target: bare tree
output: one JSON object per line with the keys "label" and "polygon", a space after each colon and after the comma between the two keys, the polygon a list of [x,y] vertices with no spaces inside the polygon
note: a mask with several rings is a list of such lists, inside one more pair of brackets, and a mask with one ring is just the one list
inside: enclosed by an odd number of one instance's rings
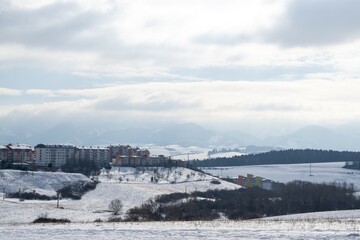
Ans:
{"label": "bare tree", "polygon": [[113,210],[113,214],[115,215],[117,215],[122,212],[123,205],[120,199],[113,199],[110,203],[108,207],[112,212]]}

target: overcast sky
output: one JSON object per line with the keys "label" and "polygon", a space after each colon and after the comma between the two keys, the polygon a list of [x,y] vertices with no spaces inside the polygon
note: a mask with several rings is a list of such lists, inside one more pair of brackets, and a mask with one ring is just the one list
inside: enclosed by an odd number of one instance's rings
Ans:
{"label": "overcast sky", "polygon": [[207,0],[156,0],[148,1],[126,0],[122,1],[100,0],[54,1],[0,0],[0,120],[2,133],[10,130],[20,124],[45,129],[64,122],[75,121],[102,125],[107,124],[115,126],[148,126],[173,122],[194,122],[206,127],[222,130],[234,129],[259,135],[276,135],[310,124],[333,126],[360,120],[360,0],[256,0],[250,1],[228,0],[221,1]]}

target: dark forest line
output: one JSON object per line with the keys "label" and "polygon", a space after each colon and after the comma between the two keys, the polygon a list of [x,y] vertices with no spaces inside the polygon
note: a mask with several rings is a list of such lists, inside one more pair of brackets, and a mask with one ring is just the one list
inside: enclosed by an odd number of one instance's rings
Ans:
{"label": "dark forest line", "polygon": [[139,207],[132,208],[127,213],[126,221],[187,221],[210,220],[218,219],[222,215],[231,220],[249,219],[300,213],[340,210],[360,209],[360,199],[353,194],[354,192],[353,186],[345,183],[320,184],[300,181],[294,181],[286,184],[278,184],[273,190],[266,190],[259,188],[243,188],[235,190],[210,190],[206,192],[176,193],[158,196],[155,200],[148,201]]}
{"label": "dark forest line", "polygon": [[288,149],[290,150],[272,151],[263,153],[255,154],[251,154],[231,157],[229,158],[214,158],[203,160],[197,160],[193,161],[194,166],[199,167],[210,167],[233,166],[258,165],[275,164],[286,164],[309,163],[338,162],[345,162],[360,161],[360,152],[342,151],[325,150],[303,149]]}

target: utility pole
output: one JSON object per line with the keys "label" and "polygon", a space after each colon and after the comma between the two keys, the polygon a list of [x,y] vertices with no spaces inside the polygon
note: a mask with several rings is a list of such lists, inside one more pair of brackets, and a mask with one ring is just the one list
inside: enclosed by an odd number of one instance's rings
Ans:
{"label": "utility pole", "polygon": [[61,194],[58,192],[57,193],[57,208],[59,208],[59,203]]}

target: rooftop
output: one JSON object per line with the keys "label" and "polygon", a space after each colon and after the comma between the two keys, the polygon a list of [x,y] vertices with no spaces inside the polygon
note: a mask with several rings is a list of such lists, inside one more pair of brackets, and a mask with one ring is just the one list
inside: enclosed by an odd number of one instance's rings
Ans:
{"label": "rooftop", "polygon": [[8,144],[7,147],[11,149],[24,150],[32,150],[31,146],[27,144]]}

